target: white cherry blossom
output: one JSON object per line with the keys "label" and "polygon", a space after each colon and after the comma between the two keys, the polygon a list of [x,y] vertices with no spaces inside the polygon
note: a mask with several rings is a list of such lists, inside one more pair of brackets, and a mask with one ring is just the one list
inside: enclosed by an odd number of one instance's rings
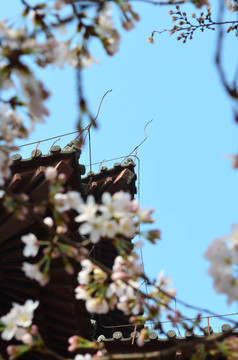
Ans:
{"label": "white cherry blossom", "polygon": [[100,210],[104,215],[104,216],[109,218],[113,217],[118,219],[125,216],[127,213],[129,216],[131,209],[131,198],[130,194],[122,191],[120,191],[111,196],[111,194],[106,192],[102,195],[102,205],[100,205]]}
{"label": "white cherry blossom", "polygon": [[55,194],[54,199],[56,208],[59,212],[63,212],[67,211],[71,209],[78,210],[82,205],[82,199],[80,193],[76,191],[70,191],[66,193],[59,193]]}
{"label": "white cherry blossom", "polygon": [[225,294],[228,296],[227,300],[228,304],[238,300],[238,292],[237,288],[238,282],[238,275],[237,271],[238,261],[238,226],[233,224],[231,234],[214,240],[207,250],[204,255],[207,260],[210,261],[210,266],[208,270],[208,274],[213,277],[214,282],[213,285],[216,292]]}
{"label": "white cherry blossom", "polygon": [[1,317],[0,319],[4,324],[6,327],[2,333],[1,334],[2,339],[7,341],[11,340],[14,336],[17,330],[17,325],[18,315],[17,311],[13,308],[7,315]]}
{"label": "white cherry blossom", "polygon": [[86,222],[81,225],[79,229],[79,233],[82,235],[89,235],[91,242],[95,244],[95,243],[99,242],[100,239],[102,235],[103,217],[98,217],[100,216],[97,217],[91,218]]}
{"label": "white cherry blossom", "polygon": [[28,300],[22,305],[14,302],[12,307],[8,314],[5,315],[0,318],[5,327],[5,328],[1,335],[2,339],[7,340],[11,340],[15,335],[17,340],[21,337],[26,333],[23,328],[29,327],[32,323],[33,316],[35,309],[39,306],[39,301]]}
{"label": "white cherry blossom", "polygon": [[33,279],[40,283],[43,287],[48,281],[48,278],[44,276],[44,275],[41,271],[40,273],[39,266],[36,264],[32,264],[25,262],[24,262],[22,267],[22,271],[26,274],[25,275],[31,279]]}
{"label": "white cherry blossom", "polygon": [[18,314],[17,325],[23,327],[29,327],[32,323],[33,315],[35,310],[39,305],[39,301],[34,301],[29,299],[29,300],[26,301],[24,305],[22,305],[15,303],[13,305],[15,308]]}
{"label": "white cherry blossom", "polygon": [[81,300],[86,300],[88,298],[88,294],[86,290],[85,290],[83,286],[77,286],[75,290],[76,296],[75,294],[76,299]]}
{"label": "white cherry blossom", "polygon": [[80,216],[79,214],[75,219],[76,222],[90,221],[91,220],[94,218],[98,210],[98,205],[95,201],[94,197],[91,195],[90,194],[87,198],[86,203],[81,203],[78,208],[78,212],[80,212]]}
{"label": "white cherry blossom", "polygon": [[129,238],[133,238],[135,235],[136,231],[136,227],[134,222],[133,219],[126,217],[124,217],[119,220],[118,232],[124,235]]}
{"label": "white cherry blossom", "polygon": [[58,173],[56,169],[54,167],[50,166],[48,166],[45,171],[45,178],[51,182],[55,181],[57,177]]}
{"label": "white cherry blossom", "polygon": [[53,227],[54,223],[53,219],[51,217],[47,217],[43,219],[43,222],[49,227]]}
{"label": "white cherry blossom", "polygon": [[68,193],[67,191],[68,203],[68,204],[71,209],[78,210],[83,202],[82,198],[79,192],[77,191],[69,191]]}
{"label": "white cherry blossom", "polygon": [[39,242],[35,235],[31,233],[27,234],[29,235],[25,235],[21,237],[21,241],[25,244],[25,246],[23,250],[23,255],[27,257],[31,256],[33,257],[37,255],[39,250]]}
{"label": "white cherry blossom", "polygon": [[102,236],[105,237],[110,238],[114,238],[116,235],[118,231],[118,226],[117,222],[113,220],[109,220],[105,219],[102,223]]}
{"label": "white cherry blossom", "polygon": [[109,306],[106,300],[105,299],[95,298],[88,298],[85,305],[88,312],[92,313],[103,314],[107,313],[109,310]]}

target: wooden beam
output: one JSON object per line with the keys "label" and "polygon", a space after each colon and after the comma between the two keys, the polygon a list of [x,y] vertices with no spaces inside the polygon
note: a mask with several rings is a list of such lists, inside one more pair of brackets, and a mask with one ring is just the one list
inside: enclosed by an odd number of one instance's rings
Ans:
{"label": "wooden beam", "polygon": [[17,187],[21,180],[22,179],[20,174],[18,173],[16,173],[12,178],[10,183],[8,187],[10,189],[8,190],[14,191],[16,187]]}

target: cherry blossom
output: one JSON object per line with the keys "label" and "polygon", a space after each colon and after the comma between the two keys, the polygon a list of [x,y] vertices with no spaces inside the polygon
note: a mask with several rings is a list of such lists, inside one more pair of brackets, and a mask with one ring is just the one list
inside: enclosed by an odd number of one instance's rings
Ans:
{"label": "cherry blossom", "polygon": [[44,102],[50,95],[50,93],[45,89],[44,84],[40,81],[36,80],[33,76],[29,75],[27,76],[20,76],[20,79],[22,88],[22,92],[23,96],[27,99],[27,105],[26,103],[30,116],[32,117],[37,121],[44,121],[44,115],[48,116],[49,112],[47,108],[45,107]]}
{"label": "cherry blossom", "polygon": [[133,238],[135,236],[136,232],[136,226],[133,220],[127,217],[124,217],[119,220],[118,234],[119,233],[123,235],[124,235],[129,238]]}
{"label": "cherry blossom", "polygon": [[91,195],[90,194],[87,198],[86,203],[83,203],[79,205],[78,210],[81,213],[75,219],[76,222],[90,221],[91,219],[95,218],[95,216],[99,208],[98,209],[98,205],[95,201],[94,197]]}
{"label": "cherry blossom", "polygon": [[51,217],[47,217],[43,219],[43,222],[49,227],[53,227],[54,223],[53,219]]}
{"label": "cherry blossom", "polygon": [[110,3],[105,3],[102,10],[99,15],[98,20],[99,25],[101,29],[101,32],[103,32],[106,34],[114,28],[114,24],[112,20],[112,14],[111,7]]}
{"label": "cherry blossom", "polygon": [[102,204],[99,208],[102,213],[108,218],[113,217],[117,219],[118,217],[118,219],[125,216],[130,214],[132,205],[131,199],[131,195],[128,193],[121,191],[120,191],[111,196],[111,194],[106,192],[102,194]]}
{"label": "cherry blossom", "polygon": [[22,269],[26,276],[37,281],[38,282],[43,286],[47,283],[49,279],[41,272],[40,271],[38,264],[32,264],[25,262],[24,261],[22,268]]}
{"label": "cherry blossom", "polygon": [[1,335],[2,339],[7,340],[11,340],[16,334],[17,340],[18,339],[27,333],[21,328],[26,328],[30,326],[32,322],[33,316],[35,310],[39,305],[39,301],[28,300],[22,305],[13,302],[13,306],[8,314],[4,315],[0,319],[5,327]]}
{"label": "cherry blossom", "polygon": [[18,314],[18,318],[17,325],[23,327],[28,327],[32,324],[33,314],[35,310],[39,305],[39,301],[28,300],[22,305],[15,303],[13,305],[16,310]]}
{"label": "cherry blossom", "polygon": [[102,314],[106,314],[109,310],[109,306],[106,300],[101,298],[88,298],[86,301],[85,305],[88,312],[93,313]]}
{"label": "cherry blossom", "polygon": [[141,347],[145,344],[145,340],[147,339],[148,334],[148,330],[146,329],[142,329],[140,332],[140,333],[136,341],[137,345],[140,347]]}
{"label": "cherry blossom", "polygon": [[112,220],[103,219],[101,233],[102,237],[106,237],[111,239],[114,238],[119,231],[119,229],[118,225],[116,221],[112,219]]}
{"label": "cherry blossom", "polygon": [[139,258],[139,257],[135,252],[131,252],[129,255],[122,257],[124,256],[117,256],[114,261],[113,270],[111,277],[114,280],[121,277],[122,278],[127,278],[131,279],[133,276],[142,275],[142,264],[138,262]]}
{"label": "cherry blossom", "polygon": [[4,141],[8,142],[13,142],[15,138],[27,138],[28,134],[27,130],[24,126],[24,120],[16,111],[11,108],[6,104],[0,104],[1,123],[0,124],[0,134]]}
{"label": "cherry blossom", "polygon": [[2,339],[7,340],[9,340],[13,338],[17,330],[17,325],[18,315],[17,311],[13,308],[7,315],[1,317],[0,319],[4,324],[6,327],[4,330],[1,335]]}
{"label": "cherry blossom", "polygon": [[95,243],[99,242],[100,238],[102,237],[102,233],[103,223],[104,218],[99,216],[97,217],[91,218],[86,222],[81,225],[79,229],[79,233],[82,235],[87,235],[88,233],[91,241],[91,242],[95,244]]}
{"label": "cherry blossom", "polygon": [[29,235],[25,235],[21,237],[22,242],[26,245],[23,250],[23,255],[27,257],[32,256],[34,256],[33,257],[37,255],[39,250],[39,242],[35,235],[31,233],[27,234]]}
{"label": "cherry blossom", "polygon": [[230,235],[215,239],[213,243],[209,246],[204,255],[207,260],[210,261],[210,266],[208,270],[208,274],[213,277],[214,282],[213,285],[215,290],[219,293],[223,293],[228,296],[227,300],[228,304],[238,300],[238,277],[237,273],[238,261],[238,226],[233,224],[231,235]]}
{"label": "cherry blossom", "polygon": [[51,182],[53,182],[54,183],[56,179],[58,174],[57,170],[53,167],[52,166],[48,166],[45,171],[45,178]]}
{"label": "cherry blossom", "polygon": [[[88,235],[92,243],[96,243],[100,241],[101,238],[105,238],[112,239],[120,235],[130,239],[134,237],[139,230],[139,223],[150,223],[154,221],[151,216],[152,210],[147,210],[144,208],[140,208],[137,200],[131,200],[131,194],[121,191],[112,195],[106,192],[102,194],[101,204],[97,204],[93,196],[89,195],[84,204],[83,202],[75,209],[80,213],[75,218],[75,222],[80,222],[79,231],[80,235]],[[153,242],[155,238],[157,238],[159,233],[155,231],[143,233]],[[55,197],[56,203],[64,203],[65,194],[57,194]],[[66,209],[62,204],[62,210]]]}
{"label": "cherry blossom", "polygon": [[59,212],[63,212],[67,211],[71,209],[77,210],[81,208],[82,204],[82,199],[80,193],[76,191],[70,191],[66,193],[59,193],[55,194],[54,199],[56,208]]}
{"label": "cherry blossom", "polygon": [[78,282],[83,285],[88,284],[90,281],[90,274],[93,270],[94,268],[93,264],[90,260],[86,259],[85,259],[81,261],[82,270],[79,272],[78,277]]}
{"label": "cherry blossom", "polygon": [[75,288],[76,296],[75,294],[76,299],[81,300],[86,300],[88,296],[88,294],[84,287],[82,286],[77,286],[76,290]]}
{"label": "cherry blossom", "polygon": [[87,54],[83,57],[81,61],[81,65],[83,68],[87,68],[91,66],[94,63],[101,64],[99,60],[95,58],[90,54],[89,53]]}
{"label": "cherry blossom", "polygon": [[23,342],[21,343],[31,346],[35,345],[34,344],[34,340],[31,334],[26,332],[27,333],[23,334],[19,340]]}

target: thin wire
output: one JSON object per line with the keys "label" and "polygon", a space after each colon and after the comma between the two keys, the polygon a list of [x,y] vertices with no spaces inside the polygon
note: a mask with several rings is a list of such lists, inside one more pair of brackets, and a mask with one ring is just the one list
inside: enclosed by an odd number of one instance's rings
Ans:
{"label": "thin wire", "polygon": [[[238,313],[231,313],[231,314],[216,315],[212,315],[210,317],[209,315],[209,319],[214,318],[220,318],[230,316],[238,315]],[[197,318],[182,318],[183,321],[188,321],[197,320]],[[170,320],[166,320],[161,322],[162,324],[167,323],[171,323],[171,321]],[[207,316],[201,316],[200,319],[206,319],[208,318]],[[153,322],[149,322],[154,324],[158,323],[154,321],[155,322],[151,321]]]}
{"label": "thin wire", "polygon": [[80,134],[77,137],[86,130],[90,127],[97,118],[99,114],[102,102],[104,98],[107,94],[108,93],[112,91],[112,89],[110,89],[104,94],[100,102],[96,117],[92,120],[90,124],[85,127],[84,129],[71,132],[62,134],[60,135],[55,136],[41,140],[36,141],[29,143],[17,146],[19,147],[19,148],[36,144],[43,142],[49,141],[50,140],[57,139],[61,137],[72,135],[78,133]]}
{"label": "thin wire", "polygon": [[[107,91],[106,91],[102,97],[100,102],[96,116],[89,124],[84,130],[88,129],[86,130],[90,131],[89,130],[95,121],[98,117],[102,103],[105,97],[108,93],[112,91],[112,89],[111,89]],[[80,133],[76,138],[75,140],[79,137]],[[85,143],[86,138],[86,136],[84,141]]]}
{"label": "thin wire", "polygon": [[[91,136],[90,131],[91,127],[97,118],[100,112],[100,110],[103,100],[108,93],[112,91],[112,89],[111,89],[107,91],[106,92],[101,99],[96,116],[85,129],[87,129],[87,131],[86,135],[82,144],[84,145],[84,144],[86,140],[87,136],[88,133],[89,139],[89,151],[90,167],[90,171],[92,171],[92,159],[91,142]],[[80,135],[80,134],[74,139],[77,140]]]}
{"label": "thin wire", "polygon": [[[141,195],[140,188],[140,159],[136,154],[135,157],[137,159],[138,163],[138,170],[137,174],[138,182],[138,200],[140,204]],[[142,248],[140,248],[140,254],[142,265],[143,273],[145,273],[145,266],[144,261]],[[147,296],[148,294],[148,290],[147,281],[145,281],[145,287]],[[141,235],[139,235],[139,240],[141,240]],[[139,225],[139,233],[140,231],[140,223]]]}
{"label": "thin wire", "polygon": [[[134,327],[134,324],[127,324],[111,326],[102,324],[101,320],[101,316],[99,316],[100,320],[100,325],[104,327],[105,328],[111,328],[128,327]],[[220,318],[230,316],[238,315],[238,313],[230,313],[232,314],[215,315],[209,316],[210,320],[212,318]],[[183,318],[183,321],[190,321],[197,320],[197,318]],[[165,320],[167,321],[162,321],[158,323],[164,324],[167,323],[172,323],[172,321],[170,320]],[[159,321],[150,321],[147,323],[152,324],[157,324],[158,322]],[[207,319],[207,316],[201,316],[200,319]]]}
{"label": "thin wire", "polygon": [[[124,159],[120,162],[122,163],[128,158],[131,156],[132,156],[138,159],[138,169],[140,166],[139,162],[140,162],[139,158],[137,157],[137,149],[145,142],[148,137],[146,132],[146,128],[150,122],[151,123],[153,120],[153,119],[148,122],[147,123],[144,128],[145,138],[131,151],[128,155],[115,158],[109,159],[110,160],[104,159],[103,162],[107,162],[120,159]],[[90,160],[90,164],[84,166],[86,167],[90,166],[90,170],[91,172],[91,167],[95,165],[102,164],[102,160],[101,162],[97,162],[92,164]],[[99,114],[100,107],[103,99],[106,95],[109,92],[113,90],[108,90],[104,95],[102,99],[101,100],[98,111]],[[97,115],[96,117],[89,125],[97,118],[98,114]],[[131,155],[135,152],[136,152],[136,154],[135,155]],[[139,185],[139,181],[138,179],[138,183]]]}
{"label": "thin wire", "polygon": [[130,155],[134,152],[146,141],[147,137],[146,128],[150,122],[151,123],[153,120],[154,119],[150,120],[151,121],[147,122],[144,128],[145,138],[134,148],[131,152],[122,162],[126,160],[129,156],[132,156]]}
{"label": "thin wire", "polygon": [[60,138],[56,140],[55,140],[51,146],[50,148],[52,148],[56,142],[60,141],[62,139]]}
{"label": "thin wire", "polygon": [[[179,336],[181,337],[182,336],[177,323],[176,321],[175,323]],[[175,306],[175,311],[176,309],[176,298],[174,298]]]}
{"label": "thin wire", "polygon": [[[124,156],[126,155],[110,159],[104,159],[103,162],[109,162],[111,161],[118,160],[126,157]],[[102,162],[103,161],[100,161],[98,162],[90,164],[93,166],[96,165],[100,165]],[[85,165],[85,167],[89,167],[91,165],[89,164],[87,165]],[[134,157],[136,156],[132,155],[130,156]]]}
{"label": "thin wire", "polygon": [[89,139],[89,155],[90,167],[90,171],[92,171],[92,166],[91,151],[91,142],[90,127],[88,131]]}
{"label": "thin wire", "polygon": [[92,122],[94,122],[97,118],[99,114],[101,106],[102,103],[106,95],[110,92],[112,92],[112,89],[111,89],[107,91],[106,92],[101,99],[98,110],[96,117],[94,118]]}
{"label": "thin wire", "polygon": [[[22,147],[23,147],[36,144],[39,142],[39,143],[44,142],[51,140],[56,139],[60,137],[62,137],[74,134],[80,132],[79,130],[76,131],[67,133],[59,135],[45,139],[36,141],[34,142],[29,143],[18,146],[19,148]],[[82,130],[80,131],[82,132],[86,130],[86,128]]]}

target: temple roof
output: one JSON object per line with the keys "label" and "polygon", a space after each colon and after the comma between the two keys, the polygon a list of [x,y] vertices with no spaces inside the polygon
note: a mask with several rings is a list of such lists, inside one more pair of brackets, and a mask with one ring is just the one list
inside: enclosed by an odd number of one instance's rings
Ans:
{"label": "temple roof", "polygon": [[[10,310],[12,302],[24,303],[27,299],[40,300],[40,307],[36,310],[34,318],[48,346],[62,355],[68,356],[67,350],[69,337],[76,334],[92,339],[103,330],[99,323],[95,331],[95,321],[91,321],[91,314],[87,313],[83,301],[76,300],[74,290],[77,285],[75,278],[65,272],[63,262],[59,259],[52,260],[51,273],[51,281],[44,287],[39,286],[36,282],[26,277],[21,269],[22,263],[26,260],[23,255],[23,244],[20,237],[31,232],[37,234],[38,239],[43,239],[46,235],[44,231],[32,217],[28,216],[23,220],[8,212],[0,204],[0,274],[1,284],[0,317]],[[48,196],[48,182],[45,178],[44,174],[46,167],[51,166],[55,167],[59,174],[64,173],[66,177],[65,190],[78,190],[84,198],[89,194],[93,194],[98,202],[103,192],[107,191],[112,194],[120,190],[129,191],[133,197],[136,192],[134,168],[135,164],[129,159],[123,163],[117,163],[110,169],[104,167],[96,174],[89,172],[83,179],[82,176],[85,172],[85,168],[79,161],[81,151],[73,141],[68,145],[62,149],[58,146],[53,146],[48,154],[43,155],[39,149],[33,152],[29,158],[24,159],[18,154],[13,155],[11,167],[12,176],[8,183],[8,189],[15,193],[26,193],[33,204],[37,204]],[[93,255],[108,266],[112,265],[116,253],[109,243],[105,241],[94,247]],[[118,323],[118,316],[123,324],[128,323],[128,318],[117,313],[108,315],[114,323]],[[72,227],[67,235],[76,242],[81,240],[78,230]],[[73,263],[76,275],[81,268],[79,263]],[[0,339],[0,349],[4,349],[7,344]],[[105,335],[111,334],[112,330],[109,333],[105,330]]]}
{"label": "temple roof", "polygon": [[[104,335],[100,335],[97,340],[99,343],[103,342],[108,353],[113,354],[120,354],[120,358],[116,356],[116,359],[125,360],[131,360],[130,354],[136,355],[133,359],[137,360],[151,358],[161,360],[190,360],[191,358],[190,347],[202,342],[207,337],[210,335],[219,336],[226,333],[233,335],[238,336],[238,331],[232,330],[230,324],[223,324],[221,328],[221,332],[217,333],[213,332],[213,327],[207,327],[203,328],[203,334],[197,334],[192,331],[185,331],[184,336],[178,336],[176,332],[172,329],[167,332],[165,337],[161,337],[155,332],[151,332],[148,339],[147,339],[142,347],[137,345],[137,339],[139,336],[139,332],[135,330],[128,336],[123,333],[123,331],[117,331],[113,333],[111,337],[105,337]],[[217,360],[226,360],[225,356],[216,355],[214,359]],[[151,357],[147,356],[143,357],[145,353],[151,354]],[[210,360],[214,358],[210,356],[211,357],[206,358]]]}

